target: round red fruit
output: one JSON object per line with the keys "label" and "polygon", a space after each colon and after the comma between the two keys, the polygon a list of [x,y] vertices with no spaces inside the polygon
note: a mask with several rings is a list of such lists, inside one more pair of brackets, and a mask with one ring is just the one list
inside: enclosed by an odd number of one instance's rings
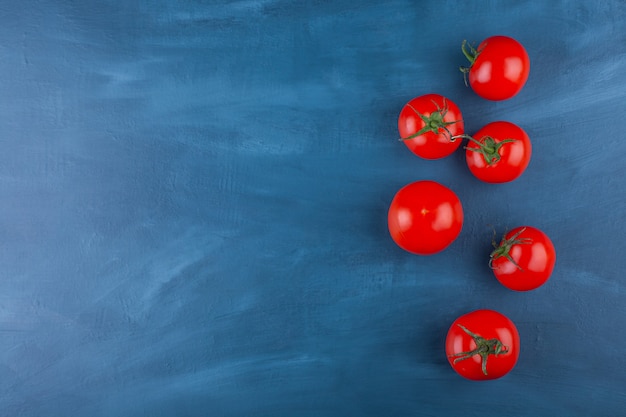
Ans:
{"label": "round red fruit", "polygon": [[443,96],[436,94],[427,94],[412,99],[402,108],[398,120],[398,128],[401,139],[413,153],[425,159],[438,159],[451,155],[460,145],[460,137],[464,132],[464,124],[461,112],[455,103]]}
{"label": "round red fruit", "polygon": [[530,72],[530,61],[527,51],[521,43],[511,37],[503,36],[492,36],[480,43],[477,48],[473,48],[464,41],[462,45],[462,51],[470,62],[470,67],[460,67],[474,92],[481,97],[489,100],[498,101],[512,98],[520,92],[526,83]]}
{"label": "round red fruit", "polygon": [[391,237],[398,246],[411,253],[422,255],[430,255],[441,251],[448,247],[460,234],[463,222],[463,209],[459,198],[452,190],[434,181],[425,180],[414,182],[405,186],[397,192],[392,201],[388,213],[388,226]]}
{"label": "round red fruit", "polygon": [[556,261],[556,252],[553,244],[549,237],[541,230],[530,226],[521,226],[507,232],[491,254],[489,264],[495,276],[500,283],[511,290],[520,291],[527,291],[535,289],[543,285],[551,277]]}
{"label": "round red fruit", "polygon": [[505,121],[498,121],[487,124],[472,137],[466,136],[469,140],[466,149],[466,162],[470,171],[476,178],[488,183],[503,183],[515,180],[525,171],[531,159],[532,147],[529,137],[523,129],[513,123]]}
{"label": "round red fruit", "polygon": [[454,370],[460,375],[471,380],[488,380],[500,378],[510,372],[516,365],[520,350],[520,339],[518,331],[513,322],[506,316],[493,310],[481,309],[466,314],[456,319],[451,326],[447,334],[445,345],[445,349],[448,361]]}

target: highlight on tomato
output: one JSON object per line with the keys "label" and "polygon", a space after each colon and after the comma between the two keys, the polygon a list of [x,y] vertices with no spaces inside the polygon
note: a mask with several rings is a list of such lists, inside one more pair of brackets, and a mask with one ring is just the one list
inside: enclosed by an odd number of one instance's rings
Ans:
{"label": "highlight on tomato", "polygon": [[469,67],[459,67],[464,74],[465,80],[477,95],[488,100],[499,101],[512,98],[520,92],[526,83],[530,72],[530,61],[527,51],[521,43],[511,37],[498,35],[483,40],[476,49],[463,40],[462,47],[462,52],[469,61]]}
{"label": "highlight on tomato", "polygon": [[528,134],[520,127],[508,121],[497,121],[488,124],[481,128],[474,136],[464,135],[469,140],[466,146],[466,162],[470,171],[476,178],[488,183],[503,183],[512,181],[521,176],[529,164],[532,152],[532,145]]}
{"label": "highlight on tomato", "polygon": [[480,309],[461,316],[454,321],[448,331],[445,343],[445,350],[448,361],[454,370],[460,375],[470,380],[490,380],[500,378],[510,372],[515,366],[518,360],[520,349],[520,339],[518,331],[514,323],[506,316],[496,311],[487,309]]}
{"label": "highlight on tomato", "polygon": [[463,210],[460,199],[452,190],[434,181],[424,180],[410,183],[399,190],[393,198],[388,213],[388,228],[391,236],[395,243],[403,249],[414,254],[423,255],[431,255],[444,250],[457,238],[461,231],[463,223]]}
{"label": "highlight on tomato", "polygon": [[464,133],[464,124],[461,112],[457,105],[451,100],[439,94],[426,94],[412,99],[401,110],[398,120],[398,128],[401,139],[410,150],[416,155],[429,160],[438,159],[448,156],[454,152],[460,145],[459,137]]}
{"label": "highlight on tomato", "polygon": [[529,226],[520,226],[506,232],[498,246],[494,242],[494,249],[490,256],[489,264],[497,280],[506,287],[515,291],[526,291],[533,290],[545,284],[552,274],[556,263],[556,253],[554,245],[550,239],[544,232],[537,228]]}

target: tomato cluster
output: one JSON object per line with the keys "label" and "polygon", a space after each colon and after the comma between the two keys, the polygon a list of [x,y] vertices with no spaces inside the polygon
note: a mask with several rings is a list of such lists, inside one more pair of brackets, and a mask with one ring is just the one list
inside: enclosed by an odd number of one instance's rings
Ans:
{"label": "tomato cluster", "polygon": [[[506,183],[518,179],[528,167],[532,152],[531,139],[521,127],[509,121],[499,120],[486,124],[472,136],[466,133],[462,113],[455,102],[441,95],[430,93],[413,98],[402,109],[398,118],[398,128],[401,140],[414,154],[424,159],[435,160],[452,155],[464,143],[465,159],[469,172],[479,180],[488,183]],[[402,187],[393,198],[388,211],[388,229],[393,240],[399,247],[412,254],[429,255],[441,252],[451,245],[461,233],[464,215],[460,199],[450,188],[431,180],[419,180]],[[457,373],[471,380],[495,379],[507,374],[516,364],[519,354],[520,337],[513,322],[499,312],[483,309],[468,313],[455,320],[447,334],[445,349],[449,363]],[[475,48],[463,42],[461,50],[470,62],[469,67],[461,67],[466,83],[479,96],[488,100],[506,100],[518,95],[529,77],[530,63],[526,49],[515,39],[504,36],[493,36],[486,39]],[[535,226],[519,226],[507,232],[489,255],[488,264],[498,282],[510,290],[519,291],[533,290],[544,284],[552,274],[556,259],[555,249],[549,237]]]}

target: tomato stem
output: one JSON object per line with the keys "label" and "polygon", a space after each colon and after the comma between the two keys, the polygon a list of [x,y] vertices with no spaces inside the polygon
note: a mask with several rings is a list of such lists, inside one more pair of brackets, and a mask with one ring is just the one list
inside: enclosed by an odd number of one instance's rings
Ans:
{"label": "tomato stem", "polygon": [[469,61],[470,62],[470,66],[474,63],[476,58],[478,55],[478,51],[470,44],[468,44],[467,40],[463,40],[461,48],[464,55]]}
{"label": "tomato stem", "polygon": [[499,245],[496,245],[494,241],[492,244],[495,249],[491,252],[490,256],[489,267],[494,270],[493,263],[497,258],[504,257],[509,261],[515,265],[519,270],[523,269],[514,261],[510,255],[510,251],[514,245],[523,244],[531,244],[533,239],[527,238],[519,238],[519,236],[527,229],[524,227],[517,232],[508,239],[504,235]]}
{"label": "tomato stem", "polygon": [[486,339],[479,335],[472,332],[461,324],[457,324],[465,333],[472,337],[476,345],[476,346],[473,350],[457,353],[449,356],[457,358],[453,361],[456,365],[457,362],[470,358],[475,355],[481,355],[481,367],[484,375],[488,375],[487,370],[487,362],[489,355],[497,356],[498,354],[507,353],[508,349],[498,338]]}
{"label": "tomato stem", "polygon": [[470,44],[468,44],[467,40],[463,40],[461,47],[462,51],[464,55],[468,60],[470,64],[466,67],[464,66],[460,66],[459,69],[464,75],[464,81],[466,86],[468,86],[467,75],[479,54],[481,52],[476,49]]}
{"label": "tomato stem", "polygon": [[458,136],[453,136],[447,127],[448,126],[460,122],[460,120],[451,121],[447,122],[443,120],[448,111],[448,104],[444,98],[444,107],[442,108],[434,101],[432,101],[436,108],[437,109],[428,116],[422,114],[410,104],[406,105],[416,114],[417,114],[424,123],[424,126],[417,132],[407,137],[399,138],[400,141],[413,139],[422,135],[428,132],[431,132],[435,134],[440,134],[440,130],[443,130],[448,136],[452,143]]}
{"label": "tomato stem", "polygon": [[516,139],[508,138],[497,142],[494,138],[490,136],[486,136],[478,140],[468,135],[464,135],[462,136],[477,145],[479,147],[465,147],[465,149],[472,151],[481,153],[485,160],[488,165],[498,162],[501,158],[500,149],[504,144],[514,142],[516,141]]}

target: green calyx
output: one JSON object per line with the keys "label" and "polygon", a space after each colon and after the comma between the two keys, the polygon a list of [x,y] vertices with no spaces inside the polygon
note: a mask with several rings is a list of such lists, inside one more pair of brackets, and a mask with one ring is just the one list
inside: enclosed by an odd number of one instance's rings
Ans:
{"label": "green calyx", "polygon": [[465,333],[472,337],[476,345],[476,346],[473,350],[457,353],[450,356],[455,358],[454,363],[470,358],[475,355],[481,355],[481,367],[484,375],[488,375],[487,370],[487,361],[490,354],[496,356],[499,354],[507,353],[508,349],[498,338],[486,339],[479,335],[472,332],[462,325],[458,324]]}
{"label": "green calyx", "polygon": [[476,147],[468,147],[464,148],[472,151],[481,153],[486,161],[487,165],[491,165],[498,162],[501,158],[500,151],[501,147],[507,143],[515,142],[517,140],[509,138],[498,142],[492,137],[488,136],[484,137],[479,141],[468,135],[463,136],[478,146]]}
{"label": "green calyx", "polygon": [[481,51],[476,49],[465,40],[463,40],[461,48],[464,55],[468,60],[470,64],[466,67],[464,66],[460,66],[459,69],[464,75],[464,80],[467,87],[468,85],[467,79],[467,75]]}
{"label": "green calyx", "polygon": [[449,131],[448,126],[459,122],[459,120],[451,121],[445,121],[444,119],[448,111],[447,102],[444,101],[444,107],[442,108],[435,102],[433,101],[437,109],[428,116],[422,114],[409,104],[408,107],[419,116],[424,123],[424,126],[417,132],[407,137],[400,138],[401,141],[413,139],[422,135],[428,132],[431,132],[435,134],[440,134],[442,131],[446,133],[450,141],[456,140],[457,136],[452,136],[451,132]]}
{"label": "green calyx", "polygon": [[507,239],[503,237],[499,245],[496,245],[495,242],[492,243],[495,249],[491,252],[490,256],[489,267],[493,270],[493,262],[497,259],[501,257],[505,257],[509,261],[514,264],[517,268],[521,270],[521,267],[514,261],[510,255],[510,252],[513,246],[520,244],[531,244],[533,239],[527,238],[522,238],[518,237],[527,229],[524,227]]}

